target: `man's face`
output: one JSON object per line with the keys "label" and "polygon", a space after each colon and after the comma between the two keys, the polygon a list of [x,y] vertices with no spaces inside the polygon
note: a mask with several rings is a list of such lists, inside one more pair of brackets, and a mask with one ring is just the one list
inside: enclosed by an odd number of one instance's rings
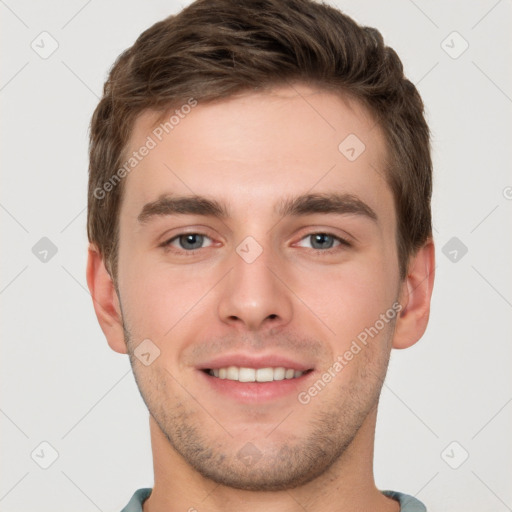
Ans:
{"label": "man's face", "polygon": [[[136,380],[150,413],[176,452],[201,474],[228,486],[257,490],[288,488],[310,481],[333,466],[375,409],[387,366],[394,326],[390,310],[399,296],[400,285],[396,241],[396,221],[392,194],[384,179],[386,148],[382,133],[364,107],[329,93],[299,85],[262,93],[247,94],[212,104],[197,104],[160,142],[155,135],[155,114],[146,112],[135,123],[128,155],[145,144],[149,135],[157,144],[127,177],[120,215],[118,290],[129,352]],[[178,203],[178,214],[169,200],[197,196],[219,203],[227,215],[221,218],[203,202]],[[139,359],[133,354],[140,342],[149,354]],[[301,195],[322,195],[323,201],[313,198],[292,204]],[[342,195],[329,209],[326,196]],[[269,382],[239,382],[243,380],[276,379]]]}

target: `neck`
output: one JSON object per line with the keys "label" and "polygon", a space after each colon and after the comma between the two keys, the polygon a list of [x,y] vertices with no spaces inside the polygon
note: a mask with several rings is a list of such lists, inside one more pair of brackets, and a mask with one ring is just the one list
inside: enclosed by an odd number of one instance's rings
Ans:
{"label": "neck", "polygon": [[399,506],[397,502],[381,494],[375,486],[373,474],[373,450],[377,408],[369,414],[351,443],[340,458],[322,475],[302,486],[281,491],[258,492],[235,489],[218,484],[197,473],[173,448],[152,417],[150,415],[150,428],[154,469],[154,485],[152,493],[143,506],[143,512],[172,512],[176,511],[205,512],[261,512],[302,512],[306,509],[311,512],[338,512],[358,510],[372,510],[376,512],[399,512]]}

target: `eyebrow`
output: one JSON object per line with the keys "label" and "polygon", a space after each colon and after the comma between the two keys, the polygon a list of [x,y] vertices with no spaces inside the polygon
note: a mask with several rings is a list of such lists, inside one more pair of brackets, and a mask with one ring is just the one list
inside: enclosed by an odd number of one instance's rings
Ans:
{"label": "eyebrow", "polygon": [[174,196],[165,195],[152,202],[146,203],[138,216],[139,223],[146,223],[152,218],[160,216],[185,214],[194,215],[211,216],[219,218],[228,218],[228,213],[227,208],[222,204],[216,200],[194,195],[188,196]]}
{"label": "eyebrow", "polygon": [[[299,196],[284,198],[275,205],[274,212],[281,217],[294,216],[302,216],[319,213],[350,214],[361,215],[375,221],[379,219],[373,209],[360,199],[352,194],[336,193],[323,193],[321,194],[304,194]],[[146,223],[152,218],[171,215],[194,215],[209,216],[221,219],[226,219],[230,216],[228,207],[217,200],[198,195],[180,196],[163,195],[156,200],[145,204],[138,216],[138,221],[142,224]]]}
{"label": "eyebrow", "polygon": [[277,206],[276,211],[280,217],[306,215],[318,213],[351,214],[355,214],[365,216],[375,221],[379,218],[373,209],[359,198],[351,194],[333,193],[325,193],[323,194],[305,194],[297,197],[293,197],[282,200]]}

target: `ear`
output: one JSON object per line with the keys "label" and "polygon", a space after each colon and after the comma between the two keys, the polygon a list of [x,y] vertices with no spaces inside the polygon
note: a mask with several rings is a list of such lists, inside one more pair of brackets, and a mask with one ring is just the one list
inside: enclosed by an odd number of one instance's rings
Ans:
{"label": "ear", "polygon": [[88,250],[87,273],[87,282],[93,301],[94,308],[98,321],[110,347],[115,351],[126,355],[127,351],[124,336],[121,310],[118,297],[112,279],[105,266],[102,255],[94,244],[90,244]]}
{"label": "ear", "polygon": [[407,275],[401,286],[400,301],[402,308],[396,321],[393,342],[393,348],[401,349],[410,347],[422,337],[426,329],[429,319],[431,298],[434,280],[435,260],[435,252],[433,240],[429,239],[410,260]]}

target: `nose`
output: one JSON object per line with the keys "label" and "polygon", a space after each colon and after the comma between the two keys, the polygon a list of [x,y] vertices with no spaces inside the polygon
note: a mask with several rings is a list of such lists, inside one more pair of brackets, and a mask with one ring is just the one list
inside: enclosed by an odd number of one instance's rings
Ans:
{"label": "nose", "polygon": [[293,314],[292,293],[286,285],[287,274],[283,265],[279,263],[279,258],[266,249],[253,260],[242,252],[232,254],[233,268],[222,282],[221,295],[218,308],[218,314],[222,322],[242,330],[254,331],[282,327],[291,321]]}

